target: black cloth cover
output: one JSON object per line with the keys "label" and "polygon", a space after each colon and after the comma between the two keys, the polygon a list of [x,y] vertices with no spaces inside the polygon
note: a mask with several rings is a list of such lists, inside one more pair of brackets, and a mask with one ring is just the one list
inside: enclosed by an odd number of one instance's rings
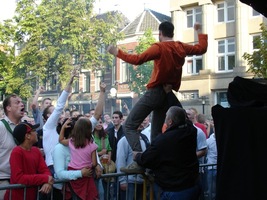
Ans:
{"label": "black cloth cover", "polygon": [[266,17],[267,17],[267,4],[266,0],[240,0],[241,2],[246,4],[252,7],[252,8]]}
{"label": "black cloth cover", "polygon": [[216,200],[243,200],[247,199],[260,200],[267,200],[267,133],[266,129],[267,117],[267,108],[253,108],[249,107],[235,108],[224,108],[218,105],[212,107],[212,114],[214,121],[218,154],[217,165],[217,195]]}
{"label": "black cloth cover", "polygon": [[237,76],[234,79],[229,85],[228,87],[227,96],[228,101],[231,107],[242,107],[246,106],[255,107],[267,106],[267,84],[263,84],[267,82],[267,80],[261,79],[248,79]]}
{"label": "black cloth cover", "polygon": [[245,200],[243,199],[267,200],[267,194],[266,190],[267,186],[267,117],[267,85],[258,83],[251,79],[246,79],[239,77],[235,77],[233,81],[229,84],[228,91],[228,100],[231,106],[230,108],[224,108],[219,105],[212,106],[212,112],[215,128],[218,155],[217,164],[217,193],[216,200]]}

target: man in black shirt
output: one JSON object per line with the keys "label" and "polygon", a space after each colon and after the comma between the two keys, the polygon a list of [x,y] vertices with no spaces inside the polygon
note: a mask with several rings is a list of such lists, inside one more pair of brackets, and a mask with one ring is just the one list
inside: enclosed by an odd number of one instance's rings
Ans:
{"label": "man in black shirt", "polygon": [[200,192],[199,175],[199,166],[196,154],[197,142],[197,130],[190,121],[186,119],[186,115],[185,110],[177,106],[171,106],[167,112],[165,122],[167,125],[167,129],[165,133],[159,136],[152,142],[151,146],[142,153],[138,152],[134,152],[134,157],[137,163],[142,167],[151,169],[155,176],[155,181],[160,187],[162,189],[161,200],[168,199],[179,199],[182,197],[187,200],[198,200]]}

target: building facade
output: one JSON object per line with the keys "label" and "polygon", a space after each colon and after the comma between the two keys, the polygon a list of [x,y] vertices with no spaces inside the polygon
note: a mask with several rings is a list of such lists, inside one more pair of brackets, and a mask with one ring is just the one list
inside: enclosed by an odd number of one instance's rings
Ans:
{"label": "building facade", "polygon": [[260,23],[266,23],[266,18],[245,4],[242,3],[238,0],[229,0],[225,1],[209,0],[170,0],[170,7],[171,15],[175,28],[175,40],[179,40],[191,44],[197,43],[197,36],[194,31],[193,26],[196,21],[202,23],[203,33],[208,33],[208,50],[206,54],[202,56],[195,56],[187,57],[183,69],[183,76],[180,90],[177,95],[184,107],[196,107],[200,113],[210,115],[212,105],[219,104],[228,108],[227,96],[226,94],[228,86],[235,76],[250,78],[254,75],[247,73],[248,68],[246,63],[242,56],[245,52],[251,53],[256,48],[253,45],[253,38],[260,34]]}

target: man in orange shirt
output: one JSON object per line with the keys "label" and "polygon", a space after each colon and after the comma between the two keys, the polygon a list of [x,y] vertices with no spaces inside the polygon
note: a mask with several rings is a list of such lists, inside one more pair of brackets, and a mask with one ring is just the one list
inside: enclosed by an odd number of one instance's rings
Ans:
{"label": "man in orange shirt", "polygon": [[[152,44],[147,50],[140,54],[129,54],[112,45],[108,47],[107,51],[117,57],[133,65],[140,65],[148,61],[154,60],[154,67],[149,81],[147,85],[147,90],[145,93],[135,105],[131,111],[125,122],[124,129],[125,127],[125,135],[133,151],[137,151],[141,152],[141,147],[139,138],[139,134],[137,134],[137,128],[148,115],[153,111],[151,133],[151,142],[160,133],[164,122],[166,112],[170,106],[168,102],[168,97],[162,86],[166,84],[171,85],[173,90],[178,91],[181,83],[182,69],[187,55],[199,55],[204,54],[207,50],[207,35],[201,33],[201,25],[197,23],[195,24],[194,28],[198,33],[199,43],[195,45],[191,45],[176,41],[173,40],[174,32],[174,27],[172,23],[165,21],[159,25],[159,42]],[[134,164],[120,171],[129,173],[136,172],[141,172],[142,168],[138,170],[136,163],[132,163]],[[176,105],[181,103],[177,100]]]}

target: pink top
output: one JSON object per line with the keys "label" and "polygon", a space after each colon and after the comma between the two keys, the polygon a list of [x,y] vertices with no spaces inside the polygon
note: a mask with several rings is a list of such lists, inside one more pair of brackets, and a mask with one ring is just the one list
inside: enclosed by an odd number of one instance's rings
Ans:
{"label": "pink top", "polygon": [[97,149],[97,145],[95,143],[91,142],[87,144],[84,148],[77,148],[77,150],[74,146],[74,142],[73,144],[72,139],[69,140],[70,156],[70,162],[68,166],[75,169],[81,169],[85,167],[92,167],[92,152],[93,152]]}

